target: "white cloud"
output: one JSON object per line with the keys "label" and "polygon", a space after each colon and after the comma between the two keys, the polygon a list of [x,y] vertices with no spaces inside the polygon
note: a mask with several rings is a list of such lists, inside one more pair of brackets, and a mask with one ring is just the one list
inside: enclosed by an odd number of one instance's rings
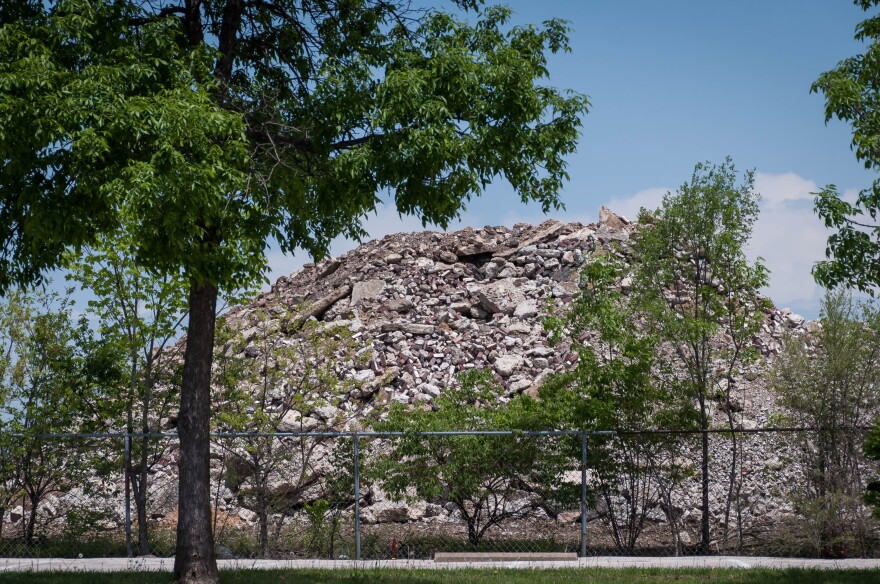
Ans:
{"label": "white cloud", "polygon": [[811,269],[816,262],[824,259],[825,244],[830,233],[813,213],[811,205],[775,205],[771,203],[764,207],[754,228],[747,255],[754,259],[761,256],[770,271],[770,283],[765,292],[780,307],[790,307],[810,318],[817,318],[819,301],[824,291],[813,280]]}
{"label": "white cloud", "polygon": [[782,206],[789,202],[811,200],[815,196],[811,193],[819,192],[820,188],[814,181],[803,178],[792,172],[780,174],[770,174],[758,172],[755,175],[755,190],[762,195],[762,208],[770,209]]}

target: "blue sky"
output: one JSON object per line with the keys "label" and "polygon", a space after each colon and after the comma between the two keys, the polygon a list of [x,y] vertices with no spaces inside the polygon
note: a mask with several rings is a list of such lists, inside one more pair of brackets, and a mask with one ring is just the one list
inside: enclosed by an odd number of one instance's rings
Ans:
{"label": "blue sky", "polygon": [[[812,212],[811,192],[830,182],[851,194],[870,184],[874,175],[863,169],[850,150],[850,128],[837,121],[825,125],[822,96],[809,93],[810,83],[840,60],[861,50],[853,39],[854,27],[866,14],[846,0],[739,0],[590,2],[569,0],[507,1],[515,13],[514,24],[535,23],[557,16],[571,23],[571,53],[553,56],[550,61],[551,84],[587,94],[593,106],[585,119],[578,152],[569,159],[570,180],[562,197],[567,209],[548,216],[564,220],[594,222],[602,204],[631,217],[640,206],[657,207],[664,192],[685,183],[698,161],[719,162],[729,154],[739,169],[755,169],[757,190],[763,194],[762,212],[750,248],[750,255],[763,257],[771,270],[771,284],[766,292],[776,304],[815,319],[821,292],[809,276],[812,264],[823,257],[826,231]],[[507,184],[493,184],[482,198],[471,203],[458,226],[509,225],[519,221],[539,222],[545,218],[537,207],[521,205]],[[392,208],[383,208],[365,224],[373,237],[422,228],[414,218],[399,218]],[[310,261],[302,254],[287,258],[271,253],[272,280]],[[354,242],[339,240],[332,250],[336,256],[353,247]]]}

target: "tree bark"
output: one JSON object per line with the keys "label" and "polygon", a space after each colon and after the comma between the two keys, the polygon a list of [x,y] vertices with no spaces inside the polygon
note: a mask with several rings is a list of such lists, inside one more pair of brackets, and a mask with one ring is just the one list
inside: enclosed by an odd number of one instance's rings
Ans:
{"label": "tree bark", "polygon": [[[738,467],[739,469],[738,460],[739,448],[737,435],[735,431],[735,427],[730,396],[730,379],[728,376],[728,384],[727,395],[725,401],[728,420],[728,426],[731,431],[731,448],[732,452],[729,476],[727,501],[725,507],[723,541],[726,551],[729,532],[730,510],[735,497],[738,497],[737,488]],[[741,541],[738,541],[737,548],[737,552],[739,552]]]}
{"label": "tree bark", "polygon": [[138,555],[143,556],[150,555],[149,541],[148,536],[148,521],[146,504],[147,502],[147,485],[137,479],[133,484],[137,484],[138,488],[135,492],[135,501],[138,526]]}
{"label": "tree bark", "polygon": [[704,555],[709,553],[710,533],[709,479],[709,445],[708,420],[705,403],[705,397],[701,396],[700,402],[701,408],[701,450],[702,496],[701,509],[702,513],[701,522],[701,551]]}
{"label": "tree bark", "polygon": [[39,498],[29,494],[28,499],[30,503],[30,507],[27,520],[25,532],[25,543],[29,546],[33,544],[37,511],[39,500]]}
{"label": "tree bark", "polygon": [[[148,461],[149,438],[144,436],[141,441],[140,466],[139,489],[136,495],[136,504],[138,520],[138,545],[139,555],[143,556],[150,555],[151,551],[149,546],[147,510],[148,482]],[[144,424],[143,434],[148,434],[149,428]]]}
{"label": "tree bark", "polygon": [[218,292],[214,285],[192,282],[190,288],[188,325],[178,423],[180,446],[179,475],[179,507],[174,575],[181,583],[218,583],[219,579],[214,551],[211,522],[210,471],[210,388],[215,326],[215,315]]}

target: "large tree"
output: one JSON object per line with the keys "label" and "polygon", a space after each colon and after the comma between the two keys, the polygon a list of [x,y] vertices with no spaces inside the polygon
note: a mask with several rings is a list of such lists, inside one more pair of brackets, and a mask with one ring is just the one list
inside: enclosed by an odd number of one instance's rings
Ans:
{"label": "large tree", "polygon": [[[851,286],[874,295],[880,287],[880,186],[880,179],[876,179],[871,186],[861,191],[854,202],[843,200],[835,185],[828,185],[819,192],[815,204],[815,210],[827,227],[836,230],[828,239],[826,250],[827,261],[818,262],[813,271],[816,280],[825,287],[832,288],[838,285]],[[821,92],[825,98],[825,122],[836,118],[852,126],[852,148],[857,158],[867,169],[880,170],[880,118],[877,114],[880,101],[880,14],[875,14],[856,26],[856,40],[867,43],[867,50],[863,53],[843,60],[833,69],[822,74],[811,87],[811,92]],[[855,4],[867,11],[880,4],[880,0],[856,0]]]}
{"label": "large tree", "polygon": [[546,210],[560,206],[558,195],[566,176],[565,156],[574,150],[587,98],[547,86],[547,51],[567,50],[566,23],[550,19],[541,26],[508,27],[509,10],[468,0],[454,2],[464,15],[415,10],[405,0],[25,0],[0,0],[0,228],[4,242],[0,255],[0,287],[32,282],[58,263],[63,248],[80,246],[125,222],[132,224],[140,263],[157,273],[182,274],[189,288],[189,316],[178,430],[181,442],[180,503],[175,574],[185,582],[217,581],[210,522],[209,465],[210,380],[217,294],[257,280],[265,273],[265,248],[271,237],[288,253],[298,247],[321,257],[335,236],[363,237],[362,219],[387,195],[399,211],[445,227],[492,179],[505,178],[523,201],[536,201]]}
{"label": "large tree", "polygon": [[[752,262],[746,258],[745,251],[758,211],[759,194],[754,191],[753,172],[746,172],[738,185],[738,173],[729,157],[721,165],[697,164],[690,181],[665,197],[654,224],[643,229],[636,237],[633,258],[633,293],[662,338],[668,342],[672,353],[684,371],[681,387],[696,405],[701,435],[701,549],[708,553],[710,537],[708,430],[711,422],[709,401],[719,394],[727,417],[727,424],[732,432],[735,428],[730,395],[741,366],[757,355],[751,341],[763,322],[764,301],[757,294],[768,282],[768,273],[760,260]],[[737,468],[737,436],[731,433],[732,455],[729,470],[724,539],[726,543],[731,503],[736,494]]]}

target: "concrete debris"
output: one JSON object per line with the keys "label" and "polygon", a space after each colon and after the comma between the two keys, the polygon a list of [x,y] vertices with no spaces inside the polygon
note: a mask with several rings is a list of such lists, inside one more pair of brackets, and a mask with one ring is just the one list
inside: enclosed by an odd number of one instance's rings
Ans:
{"label": "concrete debris", "polygon": [[[522,392],[534,397],[549,375],[576,364],[577,355],[566,343],[550,348],[542,320],[550,306],[563,313],[577,294],[580,269],[589,257],[621,252],[638,226],[603,207],[597,225],[548,221],[536,226],[470,228],[450,233],[427,232],[395,234],[362,245],[340,257],[315,263],[279,280],[250,305],[235,307],[226,315],[227,325],[250,338],[246,346],[237,348],[249,357],[258,357],[260,330],[275,330],[277,335],[289,334],[281,322],[261,323],[262,314],[279,315],[288,309],[299,311],[298,323],[311,319],[346,326],[355,336],[360,360],[338,364],[338,374],[356,381],[359,388],[343,396],[304,396],[321,400],[311,411],[285,413],[277,430],[284,432],[363,428],[359,420],[393,401],[425,408],[455,382],[457,374],[470,369],[493,370],[509,397]],[[761,428],[776,409],[776,400],[767,387],[766,372],[780,350],[784,335],[807,335],[819,328],[789,310],[768,310],[761,332],[751,341],[764,358],[737,371],[730,391],[735,399],[726,407],[711,406],[713,426],[727,427],[729,412],[741,428]],[[450,511],[428,503],[395,503],[377,495],[363,508],[365,522],[392,522],[452,520]],[[785,481],[784,472],[778,476],[753,475],[743,468],[744,491],[769,492],[774,482]],[[761,500],[763,507],[748,512],[781,512],[791,505],[769,495]],[[676,501],[687,515],[699,500],[698,483],[694,479],[688,501]],[[230,509],[246,522],[255,520],[252,510],[236,510],[233,492],[227,493]],[[173,483],[177,462],[171,456],[158,471]],[[750,460],[772,460],[771,452],[748,452]],[[557,519],[565,523],[576,521],[579,515],[570,513]],[[629,291],[633,281],[624,278],[622,289]],[[690,541],[687,532],[680,532],[682,544]],[[12,512],[12,523],[20,519],[21,512]],[[712,456],[727,460],[721,450]],[[298,371],[291,369],[289,379],[295,379]],[[658,510],[657,522],[666,520]]]}

